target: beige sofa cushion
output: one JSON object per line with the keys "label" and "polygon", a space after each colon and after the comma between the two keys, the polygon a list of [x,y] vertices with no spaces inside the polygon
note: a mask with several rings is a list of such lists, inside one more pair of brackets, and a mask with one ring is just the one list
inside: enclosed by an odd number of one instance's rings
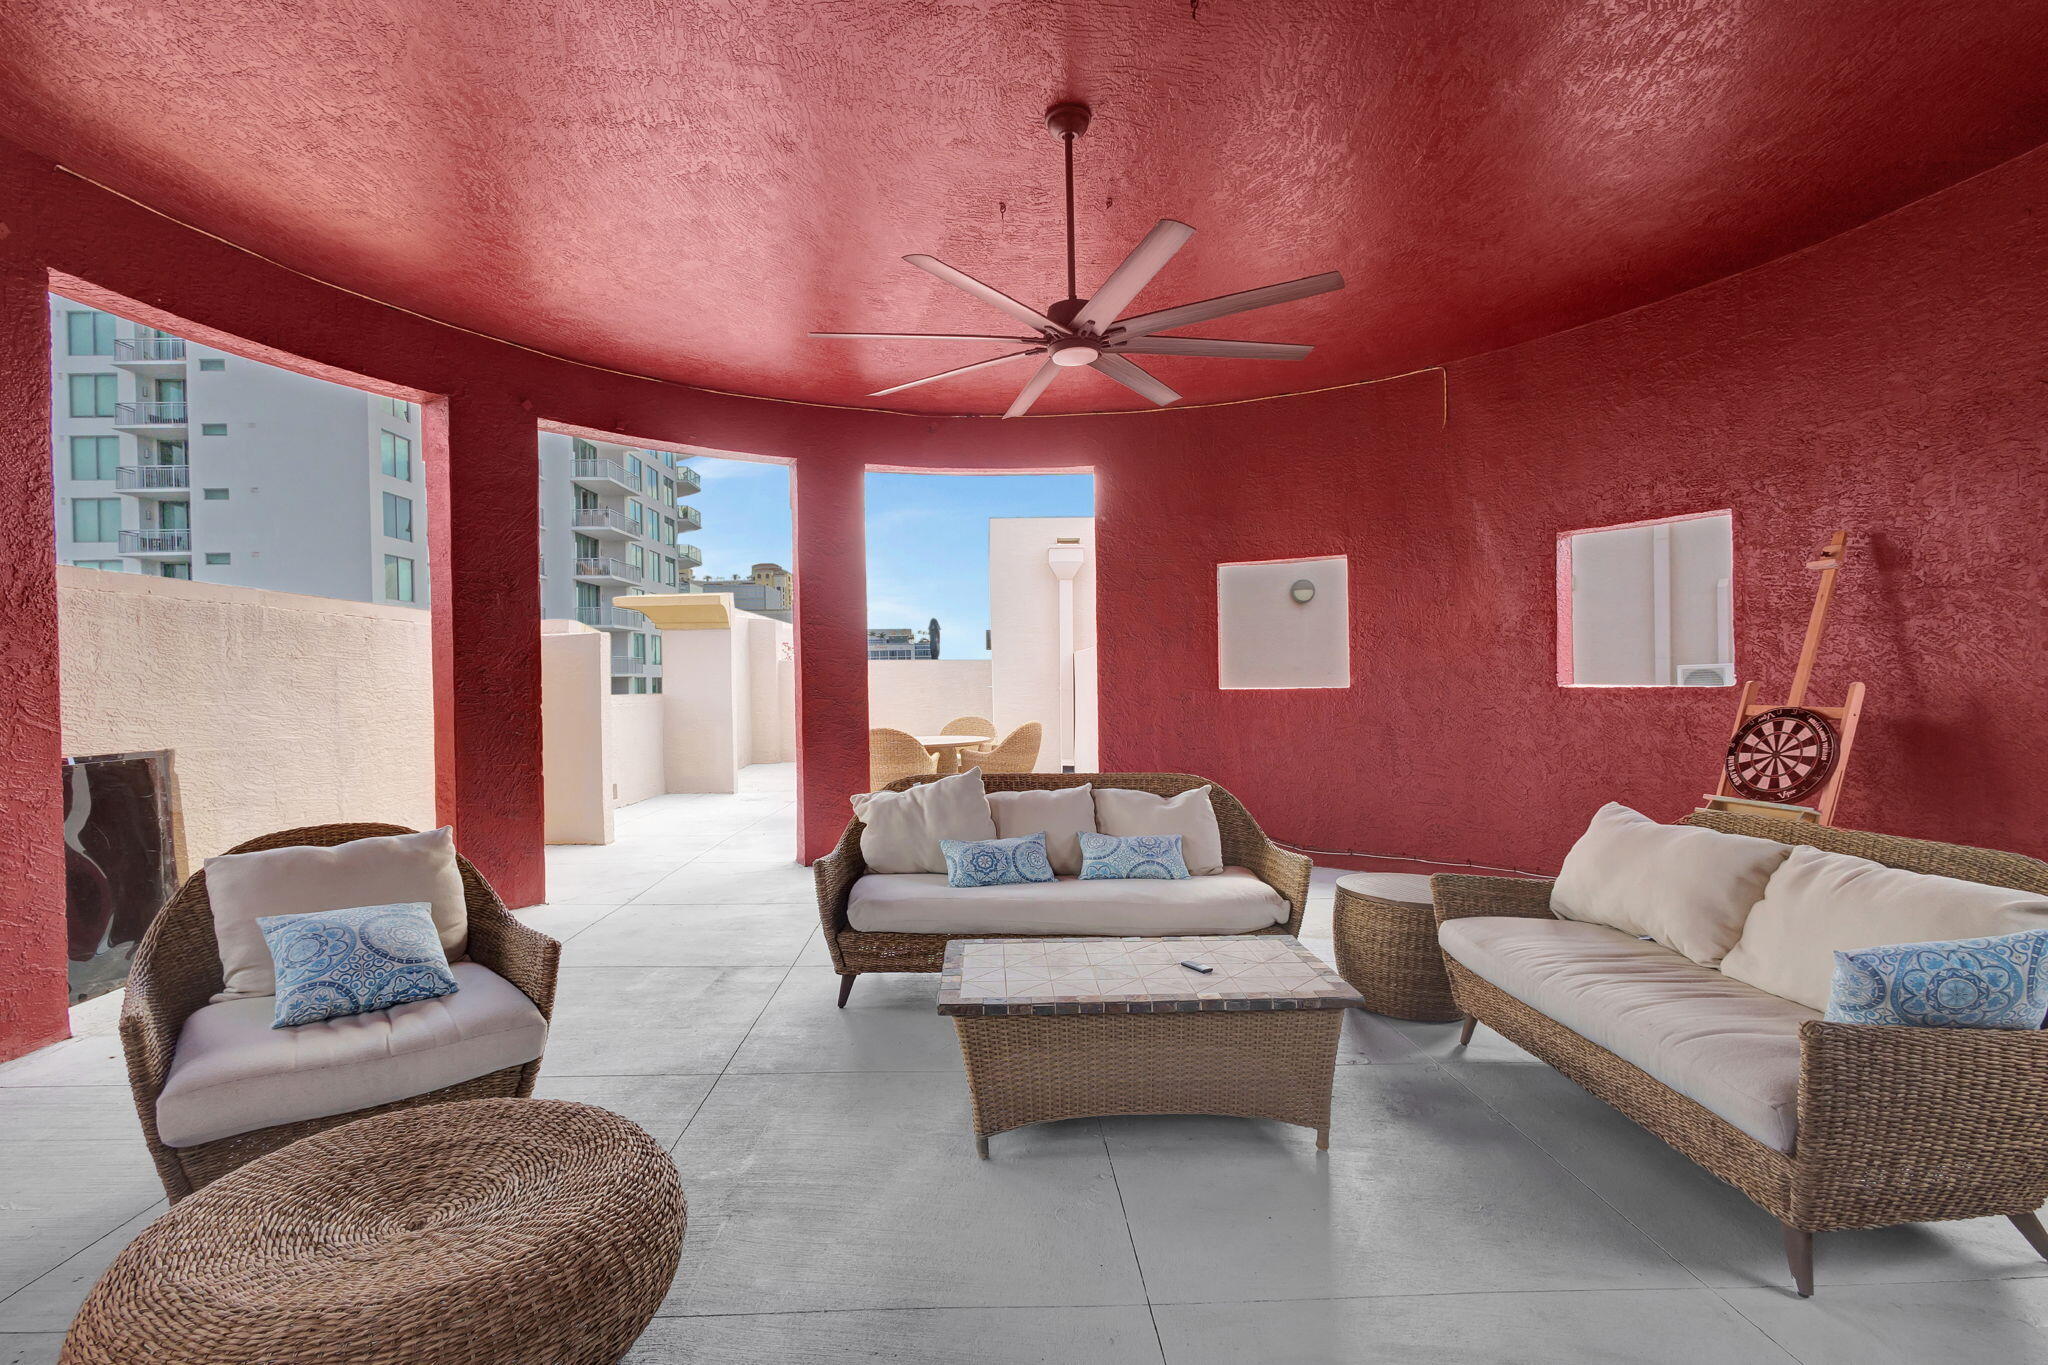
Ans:
{"label": "beige sofa cushion", "polygon": [[519,988],[477,963],[459,963],[452,968],[459,990],[450,996],[291,1028],[273,1029],[273,999],[243,998],[207,1005],[188,1018],[181,1030],[167,1082],[156,1103],[157,1130],[168,1147],[189,1147],[257,1129],[355,1111],[419,1095],[541,1057],[548,1024]]}
{"label": "beige sofa cushion", "polygon": [[1095,809],[1091,786],[1085,784],[1069,788],[991,792],[987,796],[999,838],[1008,839],[1045,832],[1048,858],[1056,874],[1078,876],[1083,858],[1078,835],[1085,832],[1096,832]]}
{"label": "beige sofa cushion", "polygon": [[1181,835],[1183,859],[1191,876],[1216,875],[1224,870],[1221,834],[1211,800],[1211,788],[1206,785],[1168,798],[1132,789],[1099,787],[1095,789],[1095,815],[1098,832],[1121,837],[1140,835]]}
{"label": "beige sofa cushion", "polygon": [[864,825],[860,844],[863,861],[870,871],[881,873],[945,873],[946,863],[939,842],[944,839],[983,841],[998,837],[979,767],[899,792],[882,791],[856,795],[850,798],[855,815]]}
{"label": "beige sofa cushion", "polygon": [[260,917],[409,902],[428,902],[444,951],[452,963],[467,953],[467,905],[450,827],[420,833],[366,838],[331,847],[299,846],[206,859],[204,870],[225,987],[212,998],[216,1002],[276,994],[272,958],[256,921]]}
{"label": "beige sofa cushion", "polygon": [[1957,879],[1889,868],[1867,859],[1800,846],[1773,875],[1722,970],[1731,977],[1820,1010],[1827,1008],[1836,953],[1884,945],[1986,937],[2048,927],[2048,897]]}
{"label": "beige sofa cushion", "polygon": [[1081,880],[1065,877],[1048,882],[954,890],[941,875],[865,875],[850,890],[847,914],[851,928],[868,932],[1115,935],[1232,934],[1267,928],[1286,922],[1290,908],[1283,897],[1245,868],[1226,868],[1216,876],[1178,880]]}
{"label": "beige sofa cushion", "polygon": [[1579,1035],[1624,1059],[1775,1151],[1794,1149],[1800,1056],[1799,1026],[1820,1013],[1740,982],[1667,949],[1604,926],[1570,921],[1501,917],[1476,917],[1446,921],[1438,933],[1444,951],[1475,974]]}
{"label": "beige sofa cushion", "polygon": [[1788,844],[1694,827],[1662,825],[1616,802],[1602,807],[1567,856],[1553,888],[1551,906],[1559,917],[1608,926],[1635,937],[1647,937],[1701,964],[1717,965],[1739,939],[1751,908],[1762,898],[1767,880],[1788,855]]}

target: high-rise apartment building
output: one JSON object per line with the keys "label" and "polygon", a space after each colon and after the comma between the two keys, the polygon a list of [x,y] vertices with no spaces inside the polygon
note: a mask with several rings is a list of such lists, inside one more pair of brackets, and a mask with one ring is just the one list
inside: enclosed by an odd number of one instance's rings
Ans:
{"label": "high-rise apartment building", "polygon": [[661,636],[643,614],[611,605],[617,596],[691,590],[690,582],[703,557],[697,547],[680,538],[702,527],[698,509],[679,500],[701,490],[699,475],[671,453],[543,431],[540,436],[542,616],[575,620],[611,633],[612,689],[618,693],[661,692]]}
{"label": "high-rise apartment building", "polygon": [[281,369],[172,336],[58,296],[51,296],[57,557],[60,563],[356,600],[426,606],[428,599],[425,505],[416,406]]}

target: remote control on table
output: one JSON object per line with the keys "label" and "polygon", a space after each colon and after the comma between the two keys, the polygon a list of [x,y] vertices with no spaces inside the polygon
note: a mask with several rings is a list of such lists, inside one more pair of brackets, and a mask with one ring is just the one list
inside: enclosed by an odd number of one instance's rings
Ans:
{"label": "remote control on table", "polygon": [[1190,961],[1184,960],[1178,965],[1203,974],[1209,974],[1213,972],[1213,967]]}

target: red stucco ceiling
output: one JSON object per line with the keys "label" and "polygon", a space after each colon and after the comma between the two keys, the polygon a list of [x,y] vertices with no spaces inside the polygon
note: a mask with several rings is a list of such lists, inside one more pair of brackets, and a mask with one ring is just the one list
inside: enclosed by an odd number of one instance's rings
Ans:
{"label": "red stucco ceiling", "polygon": [[[1079,148],[1083,294],[1158,217],[1176,216],[1201,231],[1137,303],[1150,309],[1327,269],[1343,270],[1349,289],[1186,333],[1316,343],[1303,363],[1147,359],[1193,403],[1266,395],[1383,376],[1490,350],[1644,303],[1820,240],[2048,140],[2048,28],[2036,3],[1471,0],[1467,3],[1245,0],[726,0],[355,0],[11,0],[0,45],[0,124],[26,145],[145,203],[313,275],[444,320],[596,364],[746,393],[937,412],[999,411],[1025,376],[1020,366],[868,401],[866,391],[994,353],[973,343],[833,343],[806,339],[811,328],[982,332],[998,318],[897,258],[926,250],[1040,307],[1063,294],[1057,146],[1035,120],[1058,97],[1092,102],[1098,123]],[[1061,378],[1038,412],[1143,407],[1109,380],[1084,371]]]}

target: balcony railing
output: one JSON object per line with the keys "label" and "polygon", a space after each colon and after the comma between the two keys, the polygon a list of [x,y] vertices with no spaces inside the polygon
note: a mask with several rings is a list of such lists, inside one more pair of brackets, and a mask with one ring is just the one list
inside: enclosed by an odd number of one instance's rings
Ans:
{"label": "balcony railing", "polygon": [[116,339],[114,346],[114,359],[116,363],[176,362],[184,360],[186,353],[186,342],[181,339],[166,337]]}
{"label": "balcony railing", "polygon": [[572,478],[578,482],[612,485],[634,492],[640,492],[643,488],[641,477],[632,473],[616,461],[599,458],[579,458],[574,461]]}
{"label": "balcony railing", "polygon": [[643,675],[652,672],[654,666],[647,660],[633,658],[629,656],[614,654],[611,658],[611,672],[615,675]]}
{"label": "balcony railing", "polygon": [[185,425],[187,421],[187,404],[183,401],[117,403],[116,425],[144,426],[151,425]]}
{"label": "balcony railing", "polygon": [[627,536],[638,534],[638,528],[629,524],[624,512],[617,509],[605,507],[586,507],[574,509],[572,524],[574,528],[588,532],[610,531]]}
{"label": "balcony railing", "polygon": [[639,629],[649,625],[649,620],[643,613],[606,606],[592,608],[579,608],[576,613],[576,619],[583,624],[603,629]]}
{"label": "balcony railing", "polygon": [[119,532],[119,551],[125,555],[160,555],[189,554],[191,550],[189,529],[151,530],[135,531],[123,530]]}
{"label": "balcony railing", "polygon": [[606,557],[592,558],[577,558],[575,576],[581,578],[615,579],[621,581],[637,583],[643,580],[642,571],[633,568],[623,560]]}
{"label": "balcony railing", "polygon": [[684,466],[677,466],[674,471],[678,494],[694,494],[700,492],[702,487],[701,477],[695,469]]}
{"label": "balcony railing", "polygon": [[679,504],[674,508],[679,532],[701,530],[702,520],[699,510],[693,506]]}
{"label": "balcony railing", "polygon": [[116,469],[116,490],[132,492],[188,489],[190,485],[190,467],[186,464],[123,466]]}
{"label": "balcony railing", "polygon": [[703,560],[702,551],[693,545],[680,543],[675,548],[677,557],[680,562],[694,568],[702,565]]}

